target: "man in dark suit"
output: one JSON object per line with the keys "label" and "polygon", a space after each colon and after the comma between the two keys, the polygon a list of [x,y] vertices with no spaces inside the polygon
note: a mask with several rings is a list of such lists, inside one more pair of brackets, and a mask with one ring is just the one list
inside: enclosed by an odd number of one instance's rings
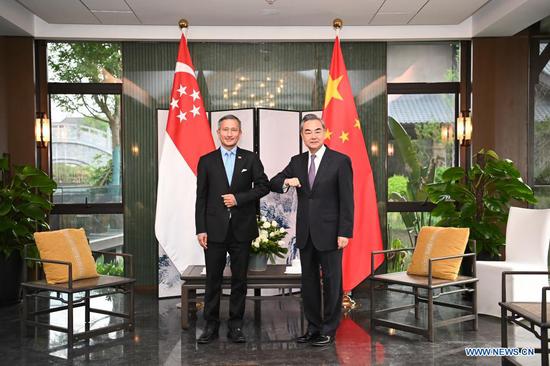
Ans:
{"label": "man in dark suit", "polygon": [[262,164],[255,153],[237,147],[241,134],[241,122],[236,116],[226,115],[218,121],[217,134],[221,144],[220,148],[201,157],[197,169],[197,193],[195,213],[197,240],[204,249],[206,266],[206,285],[204,315],[206,327],[197,343],[208,343],[218,337],[221,286],[226,260],[226,253],[229,253],[232,273],[228,331],[228,336],[233,342],[242,343],[246,341],[242,329],[247,287],[247,274],[250,242],[258,236],[256,216],[258,200],[269,192],[269,183]]}
{"label": "man in dark suit", "polygon": [[[348,156],[330,149],[324,145],[326,129],[322,119],[313,114],[308,114],[301,120],[300,133],[308,151],[299,155],[294,156],[284,170],[270,180],[271,191],[282,193],[287,191],[289,187],[296,187],[298,198],[296,244],[300,251],[302,274],[302,296],[305,315],[308,322],[307,332],[296,340],[300,343],[309,343],[315,346],[325,346],[334,342],[334,337],[341,318],[342,296],[342,250],[347,244],[353,233],[354,202],[353,197],[353,177],[351,161]],[[321,300],[320,267],[322,272],[324,298]]]}

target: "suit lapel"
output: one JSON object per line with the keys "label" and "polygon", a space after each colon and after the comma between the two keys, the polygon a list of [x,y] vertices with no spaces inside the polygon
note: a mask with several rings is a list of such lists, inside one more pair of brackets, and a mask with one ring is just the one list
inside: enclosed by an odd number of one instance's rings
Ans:
{"label": "suit lapel", "polygon": [[328,147],[326,147],[325,151],[322,158],[321,162],[318,168],[317,169],[313,186],[311,190],[313,191],[317,186],[318,182],[324,171],[328,169],[327,167],[330,165],[330,161],[332,157],[331,151],[330,151]]}
{"label": "suit lapel", "polygon": [[231,182],[231,186],[234,186],[235,180],[240,176],[241,170],[244,165],[244,158],[240,148],[237,148],[235,159],[235,163]]}
{"label": "suit lapel", "polygon": [[221,151],[221,147],[216,151],[218,152],[217,157],[215,160],[218,167],[218,171],[221,171],[222,176],[224,181],[228,191],[229,189],[229,184],[228,182],[224,164],[222,155]]}
{"label": "suit lapel", "polygon": [[298,178],[301,180],[299,181],[303,183],[303,187],[304,187],[309,191],[311,191],[311,187],[309,186],[308,171],[309,152],[307,150],[306,152],[302,154],[301,164],[300,171],[302,174],[302,176]]}

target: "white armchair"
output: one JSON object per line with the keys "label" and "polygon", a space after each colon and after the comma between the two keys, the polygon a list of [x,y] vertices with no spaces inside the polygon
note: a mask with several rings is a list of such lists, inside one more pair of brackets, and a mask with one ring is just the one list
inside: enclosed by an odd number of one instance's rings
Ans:
{"label": "white armchair", "polygon": [[[550,209],[528,209],[511,207],[506,228],[506,261],[477,261],[478,293],[478,313],[500,317],[501,285],[502,271],[548,271],[548,254],[550,239]],[[548,276],[541,275],[533,276],[507,276],[507,298],[511,301],[541,302],[541,288],[549,285]]]}

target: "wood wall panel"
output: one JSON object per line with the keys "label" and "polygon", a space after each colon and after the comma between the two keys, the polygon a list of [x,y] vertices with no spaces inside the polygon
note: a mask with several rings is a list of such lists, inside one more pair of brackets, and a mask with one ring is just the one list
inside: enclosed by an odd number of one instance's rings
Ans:
{"label": "wood wall panel", "polygon": [[478,152],[482,148],[490,148],[495,150],[501,157],[510,159],[516,163],[523,177],[527,182],[528,140],[528,81],[529,59],[529,39],[527,34],[523,33],[513,37],[491,38],[473,38],[473,96],[472,115],[474,127],[473,136],[473,153]]}

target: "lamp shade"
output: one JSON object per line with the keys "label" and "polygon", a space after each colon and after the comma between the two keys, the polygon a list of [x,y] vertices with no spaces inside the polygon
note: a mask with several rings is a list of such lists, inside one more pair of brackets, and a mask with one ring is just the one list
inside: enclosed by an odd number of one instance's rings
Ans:
{"label": "lamp shade", "polygon": [[47,146],[50,141],[50,122],[46,114],[47,113],[39,113],[35,121],[35,136],[36,142],[43,146]]}
{"label": "lamp shade", "polygon": [[471,141],[472,132],[473,128],[472,124],[471,117],[467,116],[465,116],[461,113],[459,117],[457,119],[457,139],[462,142]]}

